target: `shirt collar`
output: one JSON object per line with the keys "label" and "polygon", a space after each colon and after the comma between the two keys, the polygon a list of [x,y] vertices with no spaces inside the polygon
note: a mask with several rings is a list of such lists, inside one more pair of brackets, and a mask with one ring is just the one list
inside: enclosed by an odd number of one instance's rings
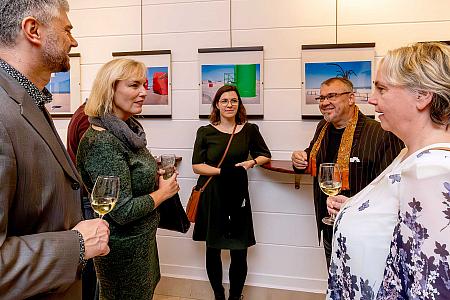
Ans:
{"label": "shirt collar", "polygon": [[27,78],[21,73],[2,59],[0,59],[0,66],[4,71],[18,82],[26,91],[34,101],[39,108],[43,110],[45,103],[49,103],[53,100],[52,98],[52,94],[48,91],[46,87],[41,91]]}

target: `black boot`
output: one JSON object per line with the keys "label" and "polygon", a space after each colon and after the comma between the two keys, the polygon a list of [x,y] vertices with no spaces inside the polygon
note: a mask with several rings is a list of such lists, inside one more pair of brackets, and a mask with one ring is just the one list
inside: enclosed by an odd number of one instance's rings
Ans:
{"label": "black boot", "polygon": [[214,291],[215,300],[224,300],[226,299],[225,296],[224,290],[220,291]]}
{"label": "black boot", "polygon": [[228,299],[229,300],[242,300],[244,299],[243,295],[240,295],[236,296],[230,295]]}

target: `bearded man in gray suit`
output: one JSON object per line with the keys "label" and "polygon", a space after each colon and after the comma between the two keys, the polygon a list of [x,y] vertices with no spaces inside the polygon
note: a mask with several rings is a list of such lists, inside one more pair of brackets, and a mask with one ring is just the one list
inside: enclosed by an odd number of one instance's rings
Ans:
{"label": "bearded man in gray suit", "polygon": [[86,259],[96,256],[108,254],[109,231],[107,222],[99,219],[81,221],[80,178],[63,145],[44,105],[51,100],[51,95],[45,87],[53,72],[68,71],[70,67],[68,53],[77,43],[71,34],[72,26],[67,16],[68,8],[67,0],[0,0],[0,299],[81,299],[81,285],[80,274]]}

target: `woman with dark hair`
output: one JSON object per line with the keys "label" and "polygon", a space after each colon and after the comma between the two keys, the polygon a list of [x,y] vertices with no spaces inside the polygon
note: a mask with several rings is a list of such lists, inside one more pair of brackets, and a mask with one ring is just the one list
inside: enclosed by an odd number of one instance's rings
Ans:
{"label": "woman with dark hair", "polygon": [[[212,111],[210,117],[211,124],[198,128],[192,159],[193,172],[200,175],[196,186],[200,188],[212,177],[201,196],[193,235],[193,239],[197,241],[206,241],[206,269],[216,299],[225,299],[225,293],[222,284],[222,272],[221,249],[229,249],[231,258],[229,273],[230,287],[229,299],[240,299],[247,273],[247,248],[256,243],[254,235],[250,202],[248,188],[247,170],[259,164],[264,164],[270,161],[271,154],[259,131],[258,126],[247,122],[246,111],[236,87],[225,85],[218,90],[212,103]],[[231,136],[232,141],[221,165],[217,167],[226,149]]]}

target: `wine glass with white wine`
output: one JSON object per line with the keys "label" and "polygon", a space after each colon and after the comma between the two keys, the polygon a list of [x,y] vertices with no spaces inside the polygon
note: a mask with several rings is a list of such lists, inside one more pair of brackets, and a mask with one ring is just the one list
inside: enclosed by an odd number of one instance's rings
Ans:
{"label": "wine glass with white wine", "polygon": [[[330,196],[334,196],[339,194],[341,190],[342,180],[342,176],[339,167],[337,163],[322,163],[319,167],[318,179],[319,185],[321,189],[326,195]],[[324,217],[322,220],[323,223],[327,225],[333,225],[335,221],[335,217],[333,214],[328,217]]]}
{"label": "wine glass with white wine", "polygon": [[119,177],[115,176],[98,176],[94,185],[90,198],[92,207],[95,212],[100,215],[100,218],[103,218],[103,216],[111,211],[114,207],[118,199],[119,193],[120,184]]}

